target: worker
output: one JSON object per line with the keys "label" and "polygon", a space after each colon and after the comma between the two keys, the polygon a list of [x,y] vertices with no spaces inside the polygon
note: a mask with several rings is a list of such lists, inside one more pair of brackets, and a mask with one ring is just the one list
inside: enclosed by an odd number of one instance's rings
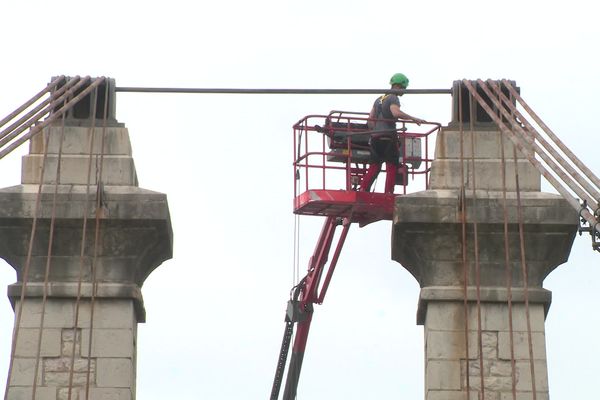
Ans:
{"label": "worker", "polygon": [[[399,96],[395,94],[386,94],[376,99],[369,115],[368,126],[372,132],[369,142],[371,148],[372,160],[361,182],[359,189],[361,191],[369,191],[375,179],[381,170],[382,162],[386,162],[386,170],[385,193],[393,194],[396,178],[396,173],[399,166],[399,147],[398,138],[396,130],[396,119],[411,120],[419,125],[427,121],[422,119],[416,118],[400,110]],[[403,73],[395,73],[390,80],[391,89],[398,90],[408,88],[409,79]]]}

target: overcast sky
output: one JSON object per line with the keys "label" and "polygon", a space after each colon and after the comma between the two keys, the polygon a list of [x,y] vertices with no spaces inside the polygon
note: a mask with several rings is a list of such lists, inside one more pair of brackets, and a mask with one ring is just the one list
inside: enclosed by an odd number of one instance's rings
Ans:
{"label": "overcast sky", "polygon": [[[0,5],[2,64],[0,79],[0,116],[6,115],[45,86],[53,75],[110,76],[121,86],[268,88],[387,88],[391,74],[402,71],[411,79],[411,88],[450,88],[454,79],[505,78],[516,80],[523,96],[544,120],[595,172],[600,173],[597,141],[600,77],[598,9],[594,1],[371,1],[342,0],[318,1],[102,1],[1,1]],[[143,287],[148,322],[139,326],[137,394],[140,400],[179,399],[265,399],[269,395],[281,339],[285,306],[292,279],[293,247],[292,125],[306,114],[322,114],[334,109],[368,111],[375,96],[118,94],[117,118],[129,127],[140,186],[168,194],[175,239],[174,258],[155,270]],[[352,228],[325,303],[316,309],[301,378],[298,399],[423,399],[423,329],[415,324],[418,284],[400,265],[390,260],[390,222],[382,222],[360,229]],[[588,237],[577,238],[570,261],[547,278],[544,285],[554,293],[546,331],[552,399],[588,398],[597,392],[600,316],[598,312],[599,254],[592,252]],[[446,124],[450,119],[450,96],[404,96],[403,109],[412,115]],[[6,298],[0,305],[0,376],[7,375],[13,313]],[[318,217],[301,219],[301,269],[305,268],[322,222]],[[21,183],[19,153],[0,161],[0,188]],[[0,287],[15,281],[12,267],[0,264]]]}

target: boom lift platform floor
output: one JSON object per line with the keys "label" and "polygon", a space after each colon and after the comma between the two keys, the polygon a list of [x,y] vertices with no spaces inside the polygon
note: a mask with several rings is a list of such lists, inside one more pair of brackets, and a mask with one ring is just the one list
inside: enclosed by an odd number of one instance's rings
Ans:
{"label": "boom lift platform floor", "polygon": [[325,216],[331,216],[343,218],[347,218],[352,222],[358,222],[361,226],[375,221],[392,219],[393,211],[394,199],[396,195],[392,194],[339,190],[309,190],[299,195],[294,201],[294,209],[296,214],[302,215]]}

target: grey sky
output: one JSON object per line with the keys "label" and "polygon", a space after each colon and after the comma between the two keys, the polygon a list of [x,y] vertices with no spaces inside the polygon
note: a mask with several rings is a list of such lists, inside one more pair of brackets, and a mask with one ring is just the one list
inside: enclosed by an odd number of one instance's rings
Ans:
{"label": "grey sky", "polygon": [[[6,115],[38,91],[55,75],[113,76],[119,86],[162,86],[268,88],[385,88],[392,73],[403,72],[411,79],[411,88],[450,88],[454,79],[505,78],[516,80],[525,99],[553,130],[596,172],[600,172],[597,146],[600,81],[599,30],[595,1],[427,1],[413,2],[329,0],[319,1],[111,1],[32,1],[0,4],[3,71],[0,81],[0,116]],[[148,322],[139,329],[138,399],[265,399],[269,394],[282,333],[285,305],[291,283],[293,257],[292,172],[292,125],[306,114],[324,114],[334,109],[368,111],[375,95],[324,96],[166,95],[118,94],[117,118],[129,127],[140,186],[168,194],[175,237],[174,257],[152,273],[143,288]],[[414,324],[419,285],[389,256],[390,223],[382,222],[362,229],[352,228],[325,304],[316,310],[301,379],[299,399],[423,398],[423,329]],[[592,252],[588,236],[577,238],[570,261],[548,277],[544,286],[553,291],[553,303],[546,323],[551,397],[557,399],[585,398],[596,392],[595,378],[600,372],[596,333],[600,326],[597,292],[600,254]],[[450,96],[404,96],[402,108],[412,115],[446,124],[450,118]],[[6,376],[13,314],[7,299],[0,302],[0,377]],[[302,219],[300,267],[304,270],[323,221],[307,217]],[[21,174],[17,154],[0,161],[0,187],[18,184]],[[14,282],[15,273],[1,261],[0,288]]]}

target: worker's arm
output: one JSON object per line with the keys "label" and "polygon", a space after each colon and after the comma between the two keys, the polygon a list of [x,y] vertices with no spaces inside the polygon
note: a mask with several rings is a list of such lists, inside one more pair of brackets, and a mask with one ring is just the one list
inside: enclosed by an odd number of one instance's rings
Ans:
{"label": "worker's arm", "polygon": [[414,117],[402,111],[401,111],[400,107],[396,104],[392,104],[391,106],[390,104],[390,111],[395,118],[400,119],[411,120],[418,124],[419,126],[422,122],[423,123],[428,121],[418,118]]}

